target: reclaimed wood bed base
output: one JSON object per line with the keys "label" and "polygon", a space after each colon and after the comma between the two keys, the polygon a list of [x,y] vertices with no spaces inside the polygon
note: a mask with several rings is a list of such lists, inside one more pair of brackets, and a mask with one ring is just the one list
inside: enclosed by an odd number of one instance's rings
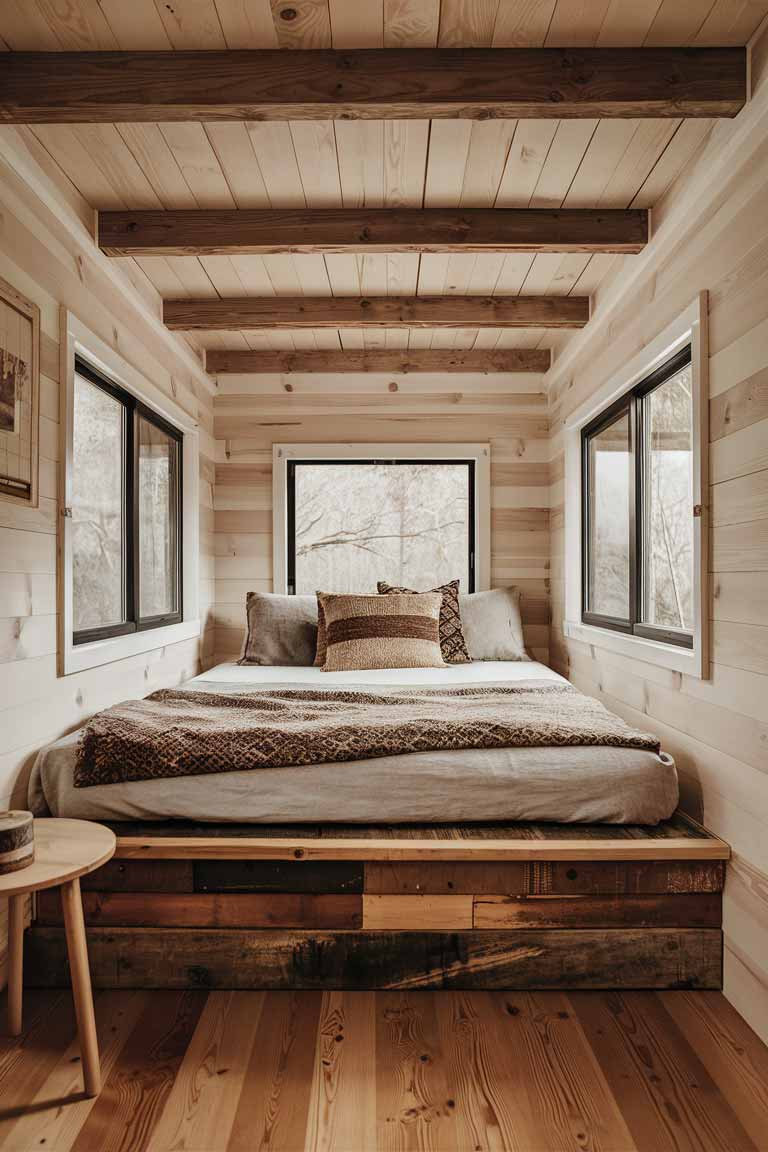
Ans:
{"label": "reclaimed wood bed base", "polygon": [[[117,824],[117,857],[86,879],[83,894],[94,985],[107,988],[464,988],[469,989],[720,988],[722,977],[721,897],[729,846],[680,814],[656,827],[531,824],[383,827]],[[38,898],[37,917],[27,939],[27,980],[38,987],[68,983],[61,908],[55,892]]]}

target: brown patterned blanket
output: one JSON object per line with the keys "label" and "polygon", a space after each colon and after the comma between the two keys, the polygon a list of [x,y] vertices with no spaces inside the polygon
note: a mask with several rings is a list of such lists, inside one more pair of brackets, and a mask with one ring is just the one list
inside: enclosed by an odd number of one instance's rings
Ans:
{"label": "brown patterned blanket", "polygon": [[123,702],[95,715],[85,726],[78,750],[74,781],[77,787],[170,777],[365,759],[425,751],[531,746],[598,745],[660,750],[654,736],[632,729],[596,701],[567,683],[527,680],[508,685],[402,689],[325,690],[282,688],[222,694],[195,690],[164,689],[141,700]]}

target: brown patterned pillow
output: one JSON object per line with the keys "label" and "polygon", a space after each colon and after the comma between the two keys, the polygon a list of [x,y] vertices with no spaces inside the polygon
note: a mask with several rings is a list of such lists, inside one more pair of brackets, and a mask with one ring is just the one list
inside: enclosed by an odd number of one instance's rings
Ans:
{"label": "brown patterned pillow", "polygon": [[328,594],[316,591],[317,605],[317,628],[316,651],[314,662],[314,666],[322,668],[325,663],[327,647],[326,625],[325,614],[322,597]]}
{"label": "brown patterned pillow", "polygon": [[436,593],[397,595],[337,595],[319,593],[318,600],[324,613],[326,632],[326,655],[324,671],[346,671],[385,668],[444,667],[439,641],[439,620],[442,597]]}
{"label": "brown patterned pillow", "polygon": [[[463,632],[459,601],[460,580],[455,580],[430,591],[442,594],[442,601],[439,625],[440,644],[443,657],[447,664],[461,664],[472,662]],[[404,587],[392,586],[380,580],[377,585],[379,594],[417,594],[412,590]]]}

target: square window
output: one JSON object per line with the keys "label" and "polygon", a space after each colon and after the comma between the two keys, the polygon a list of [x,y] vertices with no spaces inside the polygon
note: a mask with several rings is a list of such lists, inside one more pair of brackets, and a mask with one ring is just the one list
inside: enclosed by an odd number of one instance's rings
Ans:
{"label": "square window", "polygon": [[291,460],[287,470],[288,522],[288,591],[307,594],[317,591],[376,593],[377,580],[418,589],[433,587],[459,577],[463,591],[474,591],[475,573],[474,461],[462,460]]}

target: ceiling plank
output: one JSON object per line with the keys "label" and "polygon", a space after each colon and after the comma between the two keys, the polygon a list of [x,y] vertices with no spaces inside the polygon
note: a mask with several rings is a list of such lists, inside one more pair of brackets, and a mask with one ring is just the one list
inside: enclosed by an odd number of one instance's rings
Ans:
{"label": "ceiling plank", "polygon": [[545,295],[524,297],[455,296],[358,298],[261,297],[186,299],[164,300],[163,321],[172,330],[216,330],[237,331],[242,329],[363,328],[409,329],[414,328],[582,328],[589,318],[589,297]]}
{"label": "ceiling plank", "polygon": [[530,117],[734,117],[745,103],[747,71],[745,48],[704,48],[545,48],[289,50],[9,53],[0,76],[0,121],[32,123],[364,118],[368,119]]}
{"label": "ceiling plank", "polygon": [[347,209],[108,211],[99,214],[99,246],[109,256],[308,252],[441,252],[525,251],[538,252],[640,252],[648,240],[648,213],[642,210],[590,209]]}
{"label": "ceiling plank", "polygon": [[545,349],[510,349],[499,350],[403,350],[287,352],[210,350],[206,354],[206,371],[215,374],[248,373],[355,373],[362,372],[411,373],[415,372],[468,373],[546,372],[550,365],[550,352]]}

